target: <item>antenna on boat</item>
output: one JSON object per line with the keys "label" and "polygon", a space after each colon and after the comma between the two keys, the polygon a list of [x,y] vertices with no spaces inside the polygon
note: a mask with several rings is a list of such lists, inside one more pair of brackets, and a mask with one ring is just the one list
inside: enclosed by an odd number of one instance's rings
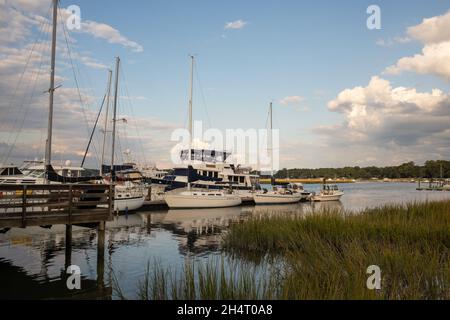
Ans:
{"label": "antenna on boat", "polygon": [[117,107],[118,92],[119,74],[120,57],[116,57],[115,83],[114,101],[113,108],[113,120],[112,141],[112,145],[111,166],[110,172],[111,176],[111,181],[114,182],[115,180],[114,164],[115,146],[116,125]]}
{"label": "antenna on boat", "polygon": [[108,69],[108,84],[106,100],[106,110],[104,127],[103,138],[103,142],[101,158],[100,169],[100,175],[103,175],[103,170],[104,158],[106,139],[108,123],[108,117],[110,100],[111,88],[112,74],[112,70]]}
{"label": "antenna on boat", "polygon": [[52,137],[53,115],[53,108],[55,85],[54,87],[55,79],[55,70],[56,48],[57,22],[58,0],[53,0],[53,9],[52,32],[51,60],[50,80],[49,95],[49,104],[48,127],[45,155],[45,179],[48,183],[48,172],[51,165],[51,153]]}
{"label": "antenna on boat", "polygon": [[191,61],[190,82],[190,86],[189,107],[189,121],[188,128],[190,136],[189,147],[189,159],[191,160],[192,159],[191,148],[192,150],[193,130],[193,83],[194,71],[195,57],[192,55],[190,55]]}
{"label": "antenna on boat", "polygon": [[189,121],[188,128],[190,136],[189,141],[189,146],[188,153],[189,157],[188,166],[188,188],[189,190],[191,186],[190,181],[190,165],[192,162],[192,153],[193,131],[193,85],[194,69],[195,59],[194,55],[190,55],[191,60],[190,81],[189,105]]}

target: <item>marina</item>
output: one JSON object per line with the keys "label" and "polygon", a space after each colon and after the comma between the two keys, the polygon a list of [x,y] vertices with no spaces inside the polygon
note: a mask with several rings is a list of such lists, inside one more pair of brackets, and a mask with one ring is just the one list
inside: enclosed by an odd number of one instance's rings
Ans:
{"label": "marina", "polygon": [[[261,21],[233,20],[214,32],[194,15],[179,16],[166,7],[159,14],[169,14],[160,21],[158,15],[133,21],[146,27],[130,27],[152,48],[144,53],[144,46],[121,33],[125,19],[116,19],[117,26],[77,17],[77,5],[65,8],[60,0],[46,0],[47,9],[37,2],[0,5],[6,16],[14,16],[23,30],[1,40],[2,71],[0,113],[0,300],[28,299],[147,300],[255,300],[450,299],[449,248],[450,169],[447,121],[450,96],[437,87],[429,93],[393,84],[380,75],[415,71],[401,62],[417,59],[418,54],[382,70],[371,70],[368,85],[342,89],[342,75],[329,82],[336,74],[346,74],[361,60],[344,53],[338,65],[348,69],[322,70],[329,57],[322,55],[325,50],[315,50],[304,56],[311,46],[282,49],[278,56],[260,49],[279,39],[269,32],[255,38]],[[437,30],[445,24],[409,26],[404,42],[423,41],[423,61],[430,45],[420,34]],[[169,21],[184,22],[186,35],[174,39],[173,46],[163,46],[174,30],[154,28]],[[304,44],[311,40],[301,26],[297,34]],[[423,24],[450,18],[448,14],[423,20]],[[251,59],[242,59],[244,50],[255,50]],[[155,9],[164,4],[145,3],[146,9]],[[272,33],[287,28],[284,19]],[[118,14],[137,9],[123,6]],[[195,52],[198,45],[203,48],[203,54],[184,53]],[[313,74],[304,73],[318,61]],[[371,269],[378,278],[369,283]],[[375,45],[389,47],[381,38]],[[279,45],[287,46],[292,34]],[[252,44],[268,36],[268,41]],[[232,47],[238,42],[243,51]],[[100,17],[108,20],[109,11]],[[405,128],[408,121],[415,129]]]}

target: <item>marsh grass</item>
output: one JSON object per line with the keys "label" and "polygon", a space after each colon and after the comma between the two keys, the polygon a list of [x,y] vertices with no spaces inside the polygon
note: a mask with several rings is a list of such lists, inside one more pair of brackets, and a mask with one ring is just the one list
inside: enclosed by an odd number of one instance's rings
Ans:
{"label": "marsh grass", "polygon": [[[181,270],[177,271],[171,268],[165,268],[158,260],[148,264],[143,279],[138,283],[137,298],[143,300],[193,300],[197,299],[204,300],[241,300],[274,299],[279,295],[277,283],[281,280],[281,273],[275,271],[267,264],[257,266],[253,264],[222,257],[215,257],[208,261],[188,261]],[[124,295],[116,278],[114,278],[113,287],[119,299],[131,298]]]}
{"label": "marsh grass", "polygon": [[[279,299],[450,299],[450,201],[437,202],[414,203],[406,205],[391,205],[362,211],[358,215],[340,210],[317,213],[301,217],[289,215],[256,219],[233,225],[224,238],[224,250],[245,258],[248,254],[251,258],[257,254],[266,254],[283,257],[290,269],[286,278],[281,284]],[[378,265],[382,271],[382,289],[373,291],[367,289],[366,284],[367,279],[366,268],[371,265]]]}
{"label": "marsh grass", "polygon": [[[450,201],[390,205],[361,211],[357,214],[340,210],[328,210],[301,216],[289,214],[253,218],[241,223],[233,224],[223,237],[223,256],[213,258],[205,263],[187,262],[182,270],[177,272],[158,263],[149,264],[144,278],[139,287],[139,298],[144,299],[293,299],[450,299]],[[368,290],[366,284],[368,276],[366,272],[369,265],[378,265],[382,272],[381,290]]]}

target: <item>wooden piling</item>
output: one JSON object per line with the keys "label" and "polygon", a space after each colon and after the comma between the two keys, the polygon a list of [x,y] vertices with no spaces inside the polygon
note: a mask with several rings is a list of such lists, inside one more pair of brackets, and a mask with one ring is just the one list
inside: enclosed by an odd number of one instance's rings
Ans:
{"label": "wooden piling", "polygon": [[104,263],[105,241],[105,221],[102,221],[98,223],[97,232],[97,283],[98,287],[100,290],[104,288]]}
{"label": "wooden piling", "polygon": [[72,243],[72,226],[71,224],[67,224],[66,226],[65,233],[65,267],[66,271],[67,269],[71,264]]}

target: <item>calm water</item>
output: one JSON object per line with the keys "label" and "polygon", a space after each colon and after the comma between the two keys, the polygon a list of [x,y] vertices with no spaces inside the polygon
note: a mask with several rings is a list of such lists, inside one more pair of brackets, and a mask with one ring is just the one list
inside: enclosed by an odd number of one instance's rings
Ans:
{"label": "calm water", "polygon": [[[148,213],[142,212],[125,217],[121,216],[108,223],[105,238],[105,246],[104,261],[97,259],[97,230],[74,227],[72,244],[71,263],[80,267],[82,274],[82,291],[74,297],[79,298],[118,298],[117,294],[111,290],[111,283],[118,283],[123,293],[129,298],[135,298],[138,286],[144,275],[148,264],[158,263],[173,270],[180,270],[186,261],[204,262],[221,255],[220,248],[221,234],[230,224],[255,215],[266,215],[270,212],[295,212],[302,214],[311,210],[313,204],[303,203],[294,205],[274,206],[247,206],[223,209],[189,210],[168,210]],[[0,299],[15,298],[66,298],[70,296],[65,284],[65,266],[68,262],[65,247],[65,227],[55,225],[52,229],[32,228],[11,230],[5,234],[0,234]],[[341,185],[346,193],[340,203],[322,203],[314,204],[315,208],[326,207],[340,207],[352,210],[357,210],[367,207],[373,207],[388,203],[401,203],[407,201],[417,201],[450,199],[450,192],[415,191],[416,184],[390,183],[358,183]],[[320,185],[305,186],[308,190],[317,191]]]}

